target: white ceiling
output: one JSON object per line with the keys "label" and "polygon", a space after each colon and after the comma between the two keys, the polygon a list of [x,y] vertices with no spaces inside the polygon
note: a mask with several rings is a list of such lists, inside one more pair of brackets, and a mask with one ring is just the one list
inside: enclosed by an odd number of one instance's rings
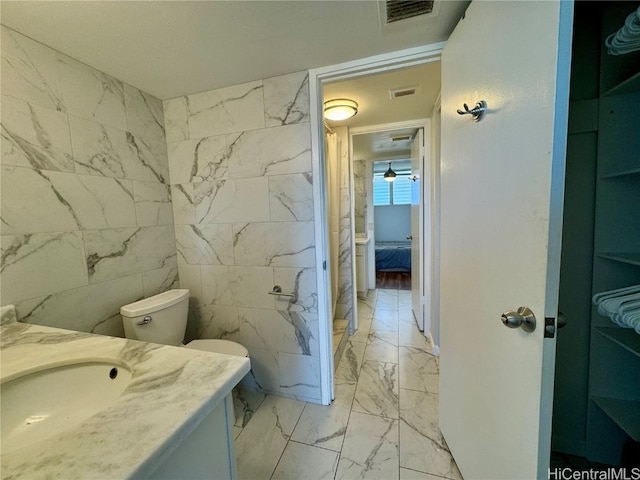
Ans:
{"label": "white ceiling", "polygon": [[2,0],[0,5],[3,24],[161,99],[166,99],[307,69],[330,65],[378,54],[447,40],[470,0],[445,0],[436,10],[439,15],[418,17],[381,27],[377,0],[213,1],[105,1],[18,1]]}

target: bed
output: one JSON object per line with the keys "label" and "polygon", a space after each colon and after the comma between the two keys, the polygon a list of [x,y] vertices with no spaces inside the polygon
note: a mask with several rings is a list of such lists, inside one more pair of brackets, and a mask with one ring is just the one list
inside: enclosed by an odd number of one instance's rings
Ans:
{"label": "bed", "polygon": [[375,257],[376,271],[397,272],[411,272],[411,242],[406,242],[376,242],[375,247]]}

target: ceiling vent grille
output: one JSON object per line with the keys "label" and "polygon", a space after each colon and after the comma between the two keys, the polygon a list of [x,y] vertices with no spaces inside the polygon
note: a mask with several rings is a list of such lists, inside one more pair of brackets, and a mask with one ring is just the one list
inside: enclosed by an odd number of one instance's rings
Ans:
{"label": "ceiling vent grille", "polygon": [[412,135],[407,134],[405,135],[401,135],[391,136],[390,138],[392,142],[394,142],[407,141],[412,139]]}
{"label": "ceiling vent grille", "polygon": [[393,99],[408,96],[415,95],[417,91],[417,87],[408,87],[404,88],[401,88],[389,90],[389,94],[391,99]]}
{"label": "ceiling vent grille", "polygon": [[386,22],[387,24],[418,16],[432,13],[434,8],[434,0],[386,0]]}

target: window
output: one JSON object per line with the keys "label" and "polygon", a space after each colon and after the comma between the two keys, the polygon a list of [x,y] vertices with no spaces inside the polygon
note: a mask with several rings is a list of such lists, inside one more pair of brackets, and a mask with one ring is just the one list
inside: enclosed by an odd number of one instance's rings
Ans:
{"label": "window", "polygon": [[[409,169],[392,166],[397,175],[395,181],[389,183],[383,179],[384,171],[378,172],[374,170],[373,183],[373,200],[374,206],[395,205],[406,205],[411,204],[411,189],[412,183],[409,179],[411,173]],[[384,163],[386,164],[388,169],[388,163]]]}

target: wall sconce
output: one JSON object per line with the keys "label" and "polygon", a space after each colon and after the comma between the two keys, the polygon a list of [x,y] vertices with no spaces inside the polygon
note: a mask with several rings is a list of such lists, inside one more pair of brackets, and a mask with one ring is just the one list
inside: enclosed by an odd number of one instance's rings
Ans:
{"label": "wall sconce", "polygon": [[334,99],[324,102],[324,117],[329,120],[336,121],[345,120],[352,117],[358,113],[358,105],[355,101],[347,99]]}
{"label": "wall sconce", "polygon": [[389,167],[387,171],[385,172],[383,176],[385,181],[389,182],[393,182],[394,181],[396,177],[396,173],[392,170],[391,166],[391,162],[389,162]]}

